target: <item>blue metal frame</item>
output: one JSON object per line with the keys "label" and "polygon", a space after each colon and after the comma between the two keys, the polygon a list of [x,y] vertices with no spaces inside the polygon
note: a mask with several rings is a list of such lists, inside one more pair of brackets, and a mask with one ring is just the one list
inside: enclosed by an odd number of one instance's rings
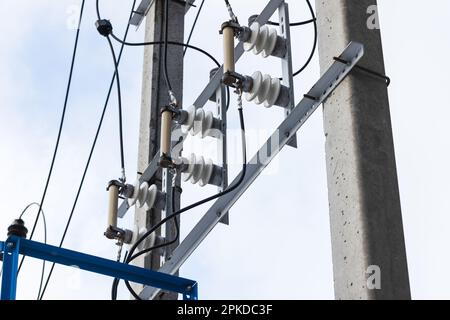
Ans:
{"label": "blue metal frame", "polygon": [[10,236],[6,242],[0,242],[0,251],[3,252],[3,271],[0,296],[2,300],[15,300],[16,296],[16,291],[18,260],[19,254],[68,266],[72,266],[84,270],[104,275],[146,285],[160,288],[167,291],[171,291],[183,294],[184,300],[197,300],[198,296],[198,287],[195,281],[158,272],[90,255],[37,242],[20,238],[15,236]]}

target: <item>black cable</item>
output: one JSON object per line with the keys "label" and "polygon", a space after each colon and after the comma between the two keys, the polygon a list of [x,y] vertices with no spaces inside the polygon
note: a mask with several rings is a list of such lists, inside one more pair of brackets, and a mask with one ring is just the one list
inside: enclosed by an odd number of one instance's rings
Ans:
{"label": "black cable", "polygon": [[[111,291],[111,300],[117,300],[118,287],[120,279],[118,278],[114,278]],[[128,255],[128,252],[126,252],[123,259],[123,263],[125,263]]]}
{"label": "black cable", "polygon": [[[43,285],[43,281],[45,272],[46,261],[44,259],[42,262],[42,270],[41,272],[40,283],[37,298],[38,301],[39,299]],[[47,244],[47,226],[46,221],[45,214],[42,208],[40,208],[40,211],[43,219],[44,233],[44,243]],[[40,207],[40,203],[34,202],[26,206],[19,216],[19,219],[22,219],[23,216],[31,206],[35,205],[39,207]]]}
{"label": "black cable", "polygon": [[[173,45],[186,47],[197,51],[205,55],[209,58],[219,67],[221,66],[220,64],[211,54],[204,50],[195,46],[179,42],[173,41],[167,41],[168,45]],[[112,38],[122,44],[129,46],[139,46],[156,45],[160,45],[165,43],[162,41],[144,42],[136,43],[132,43],[122,40],[112,33],[111,36]]]}
{"label": "black cable", "polygon": [[[189,44],[196,26],[198,19],[202,10],[203,6],[205,2],[205,0],[202,0],[202,2],[198,10],[194,21],[189,34],[188,39],[186,43]],[[183,56],[185,56],[187,49],[187,47],[185,47],[183,54]]]}
{"label": "black cable", "polygon": [[[112,56],[114,65],[116,78],[117,88],[118,104],[119,126],[119,134],[120,156],[122,176],[121,179],[124,183],[126,179],[125,168],[124,152],[123,133],[123,128],[122,107],[122,103],[121,90],[119,70],[118,61],[116,57],[115,51],[110,38],[109,35],[106,35],[106,39],[107,39]],[[101,18],[99,7],[99,0],[96,0],[96,11],[99,22]],[[135,3],[132,4],[135,6]]]}
{"label": "black cable", "polygon": [[110,48],[113,59],[115,70],[117,89],[118,103],[119,125],[119,137],[120,149],[121,167],[122,175],[121,179],[124,184],[126,180],[125,167],[124,152],[123,133],[123,129],[122,108],[122,104],[121,89],[119,71],[118,63],[113,45],[109,36],[106,38]]}
{"label": "black cable", "polygon": [[[292,23],[289,24],[290,27],[301,26],[306,25],[312,23],[316,21],[316,18],[312,18],[314,19],[311,19],[304,21]],[[274,26],[278,26],[281,25],[277,22],[268,21],[267,24],[270,25]]]}
{"label": "black cable", "polygon": [[224,0],[230,17],[232,21],[237,22],[235,23],[239,24],[239,21],[236,15],[235,15],[231,5],[229,1],[230,0]]}
{"label": "black cable", "polygon": [[169,0],[165,0],[165,4],[164,23],[164,37],[163,58],[163,73],[167,88],[169,92],[168,93],[170,99],[172,99],[172,87],[168,74],[168,43],[168,39],[169,17]]}
{"label": "black cable", "polygon": [[298,75],[304,71],[309,65],[310,64],[315,53],[318,41],[318,31],[317,22],[314,10],[311,4],[310,0],[306,0],[309,10],[310,10],[313,22],[314,30],[314,41],[312,50],[306,62],[298,71],[293,74],[293,78],[294,77]]}
{"label": "black cable", "polygon": [[[76,208],[81,191],[90,165],[94,150],[96,146],[106,112],[110,97],[115,83],[116,74],[114,71],[110,84],[109,88],[103,108],[97,129],[90,151],[83,174],[77,192],[70,214],[67,221],[63,235],[60,242],[60,247],[62,246],[69,228],[74,212]],[[53,262],[43,290],[40,299],[42,300],[47,287],[51,278],[55,265]],[[118,57],[118,63],[119,65],[122,55],[125,46],[123,45],[120,50]],[[129,22],[124,35],[125,40],[127,38],[130,26]],[[129,18],[130,20],[137,0],[133,0],[133,7]]]}
{"label": "black cable", "polygon": [[[209,58],[215,63],[217,67],[221,66],[219,62],[211,54],[206,51],[202,49],[192,45],[174,41],[167,41],[168,45],[172,45],[181,46],[192,49],[199,52],[203,54]],[[111,37],[118,42],[125,45],[130,46],[139,46],[156,45],[160,45],[165,43],[162,41],[143,42],[139,43],[132,43],[122,40],[112,33],[111,32]],[[230,109],[229,108],[230,102],[230,94],[229,87],[227,87],[227,105],[226,110]]]}
{"label": "black cable", "polygon": [[228,111],[230,104],[230,87],[228,86],[226,86],[226,97],[227,101],[226,106],[226,111]]}
{"label": "black cable", "polygon": [[[73,72],[75,63],[79,37],[80,31],[80,27],[83,15],[84,10],[85,0],[82,0],[77,31],[76,34],[75,40],[70,69],[68,82],[66,90],[64,104],[61,118],[56,142],[51,163],[49,171],[45,185],[43,194],[40,202],[39,208],[29,239],[31,240],[34,234],[45,199],[50,181],[52,175],[57,153],[58,152],[60,140],[62,133],[68,101],[71,85]],[[25,259],[25,256],[23,256],[18,269],[18,274],[20,271],[23,263]]]}
{"label": "black cable", "polygon": [[[220,193],[195,203],[175,212],[163,219],[149,230],[134,243],[129,252],[126,262],[128,264],[141,255],[157,248],[164,245],[155,246],[155,247],[143,250],[133,255],[134,252],[141,243],[150,235],[158,229],[164,224],[171,219],[175,218],[181,214],[194,208],[204,204],[208,202],[221,197],[233,191],[240,186],[244,179],[246,174],[247,165],[246,144],[245,129],[245,125],[242,107],[238,107],[241,128],[242,142],[243,166],[242,172],[239,179],[234,186],[229,187],[224,191]],[[131,287],[129,283],[125,282],[129,291],[137,300],[142,300],[139,296]]]}

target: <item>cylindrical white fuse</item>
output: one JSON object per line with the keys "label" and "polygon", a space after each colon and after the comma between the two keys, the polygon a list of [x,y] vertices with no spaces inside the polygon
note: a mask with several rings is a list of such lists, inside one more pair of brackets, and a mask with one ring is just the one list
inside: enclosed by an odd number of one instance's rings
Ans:
{"label": "cylindrical white fuse", "polygon": [[160,155],[162,162],[165,160],[169,160],[170,158],[171,146],[171,135],[172,119],[173,115],[171,111],[167,110],[162,112],[161,117],[161,127],[160,150]]}
{"label": "cylindrical white fuse", "polygon": [[118,201],[119,187],[113,183],[111,182],[108,188],[109,205],[108,208],[108,228],[112,227],[116,228],[117,227],[118,207]]}
{"label": "cylindrical white fuse", "polygon": [[235,64],[234,47],[235,43],[234,32],[234,27],[228,22],[222,25],[223,40],[224,50],[224,73],[231,72],[235,72]]}

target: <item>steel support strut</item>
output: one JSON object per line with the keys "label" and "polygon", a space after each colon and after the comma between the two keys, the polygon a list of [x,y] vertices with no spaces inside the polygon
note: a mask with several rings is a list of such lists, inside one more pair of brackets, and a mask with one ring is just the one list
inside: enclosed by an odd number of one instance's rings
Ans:
{"label": "steel support strut", "polygon": [[38,259],[73,267],[103,275],[121,279],[141,284],[155,286],[163,290],[175,292],[182,294],[186,299],[197,300],[198,285],[195,281],[162,273],[106,259],[37,242],[20,238],[15,236],[10,236],[5,243],[0,242],[0,248],[4,254],[3,271],[1,293],[1,300],[14,300],[16,292],[17,272],[18,255],[20,254]]}

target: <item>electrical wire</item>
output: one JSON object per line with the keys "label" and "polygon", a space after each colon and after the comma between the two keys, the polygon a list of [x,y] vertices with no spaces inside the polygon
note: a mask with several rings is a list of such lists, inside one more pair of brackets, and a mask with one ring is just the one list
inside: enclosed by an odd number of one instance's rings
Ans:
{"label": "electrical wire", "polygon": [[[42,218],[44,229],[44,243],[47,244],[47,227],[45,214],[39,203],[35,202],[29,204],[24,208],[19,217],[19,219],[22,219],[24,214],[25,214],[30,207],[34,205],[39,207],[43,220]],[[41,293],[43,282],[45,271],[46,262],[43,259],[42,266],[42,270],[41,272],[40,283],[37,298],[39,301],[39,297]]]}
{"label": "electrical wire", "polygon": [[106,38],[110,48],[114,64],[115,70],[117,88],[118,104],[119,126],[119,138],[120,150],[121,172],[122,175],[121,180],[124,184],[126,181],[126,177],[125,166],[124,153],[123,130],[122,104],[121,89],[118,62],[113,45],[109,36]]}
{"label": "electrical wire", "polygon": [[[174,41],[168,41],[168,45],[182,46],[183,47],[195,50],[196,51],[201,53],[206,56],[210,59],[215,63],[217,67],[221,66],[219,62],[211,54],[204,50],[198,47],[192,45]],[[162,41],[143,42],[137,43],[131,43],[121,39],[112,33],[111,37],[118,42],[124,45],[137,47],[139,46],[156,45],[160,45],[165,43]],[[227,105],[226,110],[230,109],[229,108],[230,102],[230,94],[228,86],[227,88]]]}
{"label": "electrical wire", "polygon": [[[69,95],[71,87],[73,73],[76,57],[80,32],[80,27],[83,15],[84,10],[85,0],[82,0],[77,31],[76,34],[72,56],[71,64],[70,68],[68,81],[66,89],[65,98],[59,128],[56,142],[51,163],[50,167],[46,181],[43,193],[40,203],[38,212],[35,219],[29,239],[31,240],[33,237],[46,196],[49,185],[53,171],[54,166],[59,148],[59,145],[62,133],[68,102]],[[25,259],[25,256],[23,256],[19,265],[18,272],[19,273]]]}
{"label": "electrical wire", "polygon": [[[202,10],[203,6],[205,2],[205,0],[202,0],[201,4],[198,10],[194,21],[189,34],[188,39],[186,43],[189,44],[196,26],[198,19]],[[185,56],[187,49],[187,47],[184,48],[183,56]]]}
{"label": "electrical wire", "polygon": [[224,0],[225,2],[225,4],[228,10],[229,15],[232,21],[233,21],[238,24],[239,24],[239,21],[236,15],[235,15],[231,5],[229,1],[230,0]]}
{"label": "electrical wire", "polygon": [[312,17],[312,19],[314,30],[314,34],[313,47],[309,56],[305,64],[297,71],[293,74],[293,78],[301,73],[308,67],[312,60],[314,56],[316,49],[318,41],[318,32],[317,21],[315,13],[310,1],[311,0],[306,0],[309,9]]}
{"label": "electrical wire", "polygon": [[164,17],[164,36],[163,57],[163,73],[166,84],[168,91],[169,99],[172,100],[173,96],[174,96],[171,83],[168,74],[168,40],[169,18],[169,0],[165,0]]}
{"label": "electrical wire", "polygon": [[[109,102],[113,87],[114,87],[116,76],[115,71],[112,77],[99,122],[97,129],[90,151],[84,170],[77,192],[75,199],[72,206],[70,214],[67,221],[63,235],[60,242],[60,248],[63,244],[66,236],[74,214],[84,183],[91,161],[98,139],[106,112]],[[49,273],[44,287],[41,295],[40,300],[42,300],[46,290],[51,278],[55,265],[55,263],[53,263]],[[120,64],[121,59],[125,45],[122,45],[118,57],[117,64]],[[124,39],[126,39],[128,35],[129,31],[131,25],[128,23],[124,36]],[[130,20],[134,11],[136,0],[134,0],[132,8],[129,19]]]}
{"label": "electrical wire", "polygon": [[[167,41],[168,45],[182,46],[183,47],[187,48],[192,49],[206,56],[210,59],[215,63],[217,67],[221,66],[217,59],[209,53],[206,51],[198,47],[185,43],[178,42],[174,41]],[[137,47],[139,46],[156,45],[160,45],[165,43],[162,41],[143,42],[137,43],[131,43],[123,40],[118,37],[112,33],[111,36],[113,39],[122,44],[129,46],[133,46]],[[228,110],[230,105],[230,94],[229,87],[227,87],[227,99],[226,110]]]}
{"label": "electrical wire", "polygon": [[[120,180],[125,183],[126,179],[125,166],[124,153],[123,130],[122,104],[121,88],[118,62],[113,45],[108,34],[106,37],[112,56],[115,70],[117,89],[118,104],[119,126],[119,140],[120,150],[121,172],[122,176]],[[101,17],[99,7],[99,0],[96,0],[96,11],[98,20],[101,20]],[[133,3],[133,7],[136,5]]]}
{"label": "electrical wire", "polygon": [[[290,23],[289,25],[290,27],[301,26],[309,24],[314,22],[315,20],[316,22],[316,18],[312,19],[311,19],[304,21],[294,23]],[[268,21],[267,24],[270,25],[274,26],[278,26],[281,25],[277,22]]]}
{"label": "electrical wire", "polygon": [[[220,64],[211,54],[204,50],[195,46],[179,42],[173,41],[167,41],[168,45],[172,45],[186,47],[194,50],[199,52],[203,54],[209,58],[219,67],[221,66]],[[143,42],[137,43],[133,43],[122,40],[112,33],[111,36],[113,39],[122,44],[129,46],[133,46],[137,47],[139,46],[156,45],[160,45],[165,43],[162,41]]]}

